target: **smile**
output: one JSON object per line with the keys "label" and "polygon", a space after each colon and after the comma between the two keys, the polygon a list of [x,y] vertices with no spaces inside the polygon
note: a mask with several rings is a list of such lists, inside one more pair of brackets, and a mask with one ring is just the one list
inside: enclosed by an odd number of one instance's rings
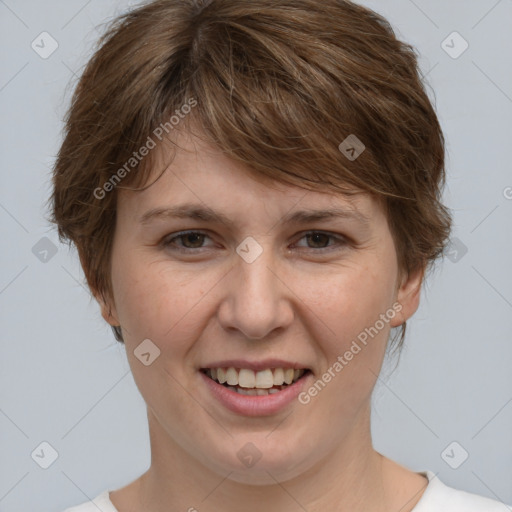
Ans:
{"label": "smile", "polygon": [[281,391],[301,378],[309,370],[305,369],[282,368],[266,369],[259,371],[244,368],[240,369],[231,367],[229,368],[207,368],[200,370],[210,378],[230,390],[243,395],[253,395],[262,396],[277,393]]}

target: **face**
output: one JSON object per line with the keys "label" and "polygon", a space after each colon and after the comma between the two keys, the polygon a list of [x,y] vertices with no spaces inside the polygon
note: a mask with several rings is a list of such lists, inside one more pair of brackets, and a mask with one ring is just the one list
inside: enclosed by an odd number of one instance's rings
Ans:
{"label": "face", "polygon": [[[219,474],[240,482],[269,483],[269,474],[281,482],[313,469],[334,454],[346,456],[369,447],[369,401],[382,363],[390,328],[401,324],[417,309],[421,274],[399,279],[396,252],[384,212],[376,201],[363,194],[351,198],[258,180],[239,164],[191,136],[182,136],[174,161],[158,181],[142,192],[119,190],[118,212],[112,257],[113,303],[101,309],[106,320],[122,327],[128,357],[136,384],[148,406],[153,451],[179,454]],[[232,366],[243,371],[227,373],[245,390],[260,384],[261,395],[244,395],[212,380],[203,369]],[[175,208],[190,205],[221,215],[220,219],[155,214],[155,210]],[[307,369],[295,383],[269,394],[268,386],[280,381],[280,369],[285,377],[293,369]],[[335,210],[342,214],[319,219],[296,215],[298,211]]]}

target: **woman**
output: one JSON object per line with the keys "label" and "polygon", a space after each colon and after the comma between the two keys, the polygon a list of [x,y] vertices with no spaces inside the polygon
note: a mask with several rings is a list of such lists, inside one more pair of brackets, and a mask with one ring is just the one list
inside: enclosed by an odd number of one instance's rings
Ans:
{"label": "woman", "polygon": [[502,503],[447,487],[430,471],[414,473],[373,449],[370,428],[370,400],[393,328],[398,330],[398,350],[403,344],[406,322],[417,309],[424,275],[442,253],[450,231],[450,215],[440,200],[444,177],[444,141],[438,120],[421,83],[414,49],[397,40],[389,24],[376,13],[348,1],[330,0],[162,0],[152,2],[119,18],[102,39],[77,87],[66,123],[66,133],[54,170],[53,217],[62,239],[76,244],[87,281],[118,341],[124,343],[135,381],[147,405],[151,447],[151,468],[135,481],[67,512],[108,511],[231,510],[268,511],[317,510],[386,511],[504,511]]}

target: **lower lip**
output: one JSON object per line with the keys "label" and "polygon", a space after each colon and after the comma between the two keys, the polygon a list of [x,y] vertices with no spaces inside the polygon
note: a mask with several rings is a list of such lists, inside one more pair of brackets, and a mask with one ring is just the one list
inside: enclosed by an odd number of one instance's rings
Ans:
{"label": "lower lip", "polygon": [[277,393],[260,396],[256,395],[243,395],[231,390],[215,381],[200,371],[201,376],[215,398],[228,409],[236,413],[248,416],[258,416],[271,415],[276,413],[283,409],[297,398],[312,374],[309,372],[296,381]]}

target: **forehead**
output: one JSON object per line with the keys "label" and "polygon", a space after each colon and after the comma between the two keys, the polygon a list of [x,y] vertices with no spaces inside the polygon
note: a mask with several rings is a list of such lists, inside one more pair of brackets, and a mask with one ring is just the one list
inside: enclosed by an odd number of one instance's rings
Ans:
{"label": "forehead", "polygon": [[192,218],[232,225],[241,216],[250,216],[262,209],[270,216],[274,211],[282,222],[298,223],[336,217],[356,220],[362,223],[368,222],[380,207],[372,197],[360,190],[349,196],[326,188],[320,190],[277,181],[258,173],[247,164],[231,158],[202,137],[187,130],[175,135],[174,140],[166,140],[156,148],[152,159],[153,165],[147,181],[149,185],[141,191],[119,190],[118,208],[121,215],[128,214],[133,220],[145,225],[158,217]]}

